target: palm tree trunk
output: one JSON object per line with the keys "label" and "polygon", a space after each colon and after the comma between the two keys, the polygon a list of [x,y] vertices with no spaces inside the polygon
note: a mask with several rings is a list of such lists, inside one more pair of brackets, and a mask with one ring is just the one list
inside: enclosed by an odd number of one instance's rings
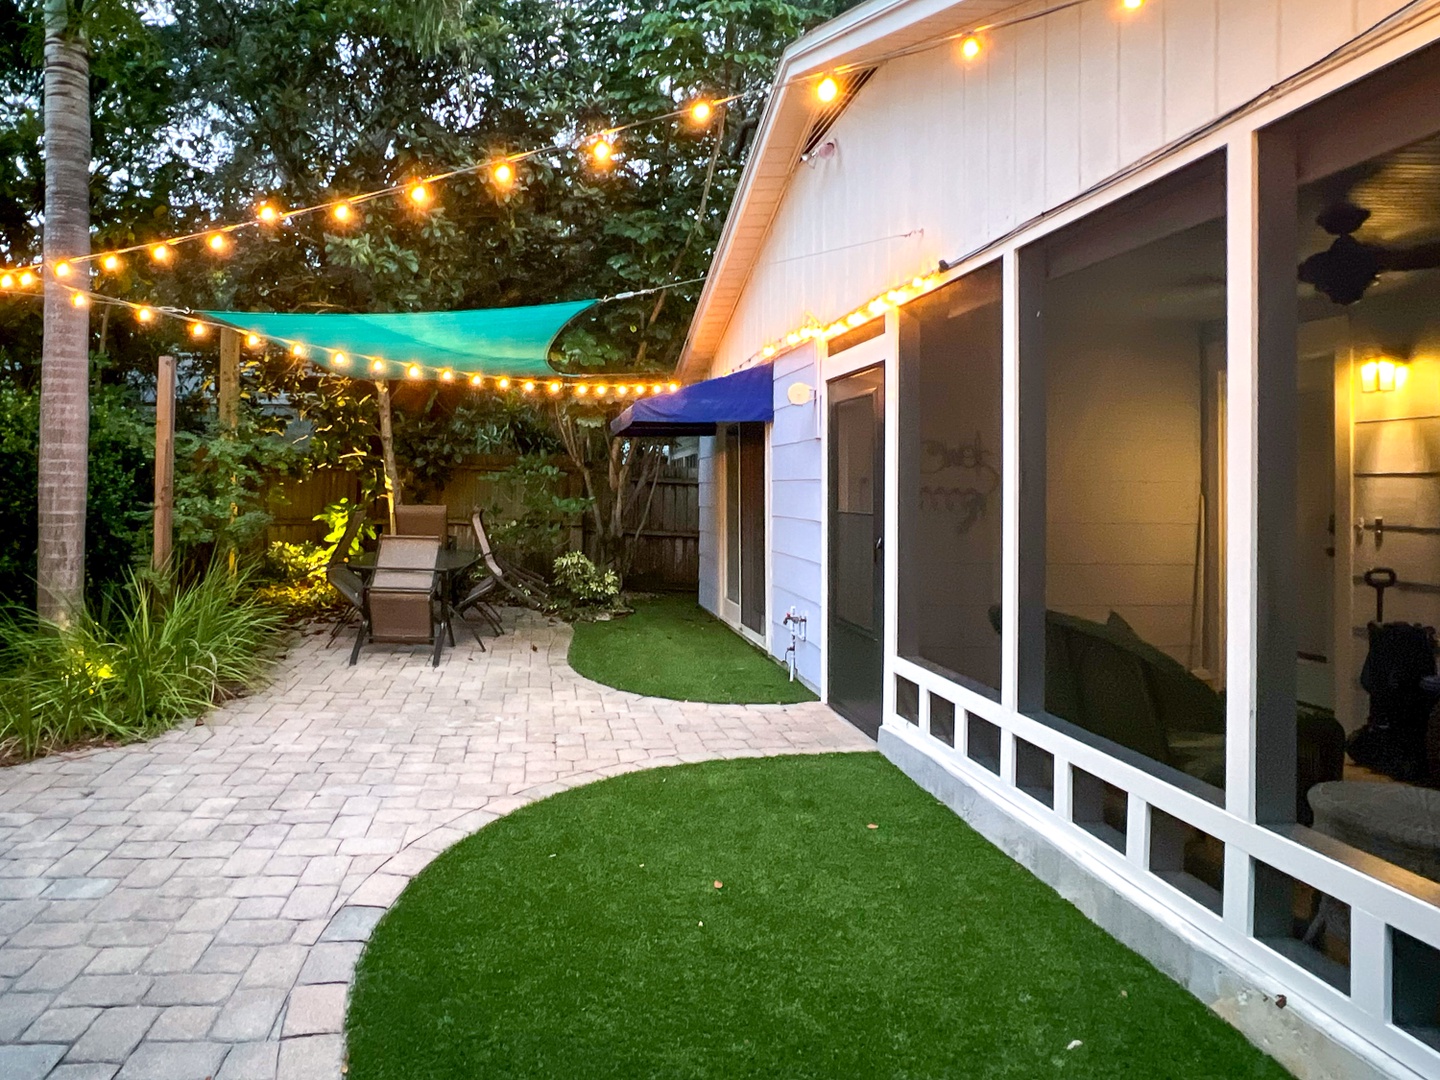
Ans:
{"label": "palm tree trunk", "polygon": [[[81,604],[83,593],[89,409],[88,376],[89,308],[77,308],[50,270],[57,262],[89,254],[89,174],[91,147],[87,46],[71,21],[69,0],[45,0],[44,141],[46,176],[44,235],[44,336],[41,383],[38,485],[37,611],[46,618],[62,622]],[[78,287],[87,287],[88,267],[76,266],[70,280]]]}

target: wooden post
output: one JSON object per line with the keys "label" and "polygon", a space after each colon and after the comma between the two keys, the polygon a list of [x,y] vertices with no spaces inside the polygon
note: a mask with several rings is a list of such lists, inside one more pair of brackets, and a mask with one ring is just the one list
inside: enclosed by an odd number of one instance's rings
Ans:
{"label": "wooden post", "polygon": [[221,428],[228,432],[234,432],[238,428],[240,387],[239,377],[241,338],[240,332],[230,328],[222,328],[220,338],[219,364],[217,378],[218,414]]}
{"label": "wooden post", "polygon": [[152,564],[156,570],[165,570],[170,560],[173,542],[174,472],[174,435],[176,368],[174,356],[164,355],[159,357],[157,377],[154,478],[154,530]]}
{"label": "wooden post", "polygon": [[389,506],[389,526],[392,536],[396,531],[395,508],[402,500],[394,449],[390,392],[387,380],[376,380],[385,489]]}

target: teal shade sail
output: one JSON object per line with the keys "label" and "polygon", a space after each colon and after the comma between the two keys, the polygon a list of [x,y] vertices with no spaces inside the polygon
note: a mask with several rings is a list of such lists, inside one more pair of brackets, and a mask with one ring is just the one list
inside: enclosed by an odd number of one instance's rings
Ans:
{"label": "teal shade sail", "polygon": [[[199,313],[225,325],[287,347],[302,346],[306,357],[322,368],[362,377],[386,374],[396,378],[417,364],[421,377],[434,379],[446,372],[527,378],[553,377],[556,373],[547,360],[553,341],[566,324],[598,301],[585,300],[554,304],[462,311],[376,314],[307,314],[207,311]],[[332,358],[338,351],[347,359],[343,365],[334,364]],[[376,359],[386,363],[383,371],[371,370]]]}

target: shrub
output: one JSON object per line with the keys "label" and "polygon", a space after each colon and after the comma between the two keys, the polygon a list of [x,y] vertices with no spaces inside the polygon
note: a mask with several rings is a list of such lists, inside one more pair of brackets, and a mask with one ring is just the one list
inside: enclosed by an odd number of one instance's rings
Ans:
{"label": "shrub", "polygon": [[261,582],[256,594],[258,599],[295,619],[318,618],[343,609],[343,601],[327,580],[325,572],[336,543],[326,546],[312,542],[292,543],[276,541],[270,544],[261,562],[258,575]]}
{"label": "shrub", "polygon": [[620,579],[614,570],[599,570],[590,559],[580,552],[571,552],[557,558],[554,563],[555,586],[559,599],[575,610],[614,608],[619,604]]}
{"label": "shrub", "polygon": [[17,606],[0,612],[0,757],[26,758],[79,744],[146,737],[204,712],[221,696],[254,684],[278,650],[280,614],[256,600],[248,576],[214,569],[191,585],[176,585],[174,578],[130,574],[101,617],[82,612],[64,626],[45,623]]}

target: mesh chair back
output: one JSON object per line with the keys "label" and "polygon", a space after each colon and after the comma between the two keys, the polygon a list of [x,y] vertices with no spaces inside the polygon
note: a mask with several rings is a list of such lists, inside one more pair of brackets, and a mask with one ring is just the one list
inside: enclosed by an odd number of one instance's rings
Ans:
{"label": "mesh chair back", "polygon": [[364,587],[362,579],[354,571],[339,563],[332,563],[326,570],[327,580],[353,608],[359,610],[363,608]]}
{"label": "mesh chair back", "polygon": [[408,536],[392,535],[381,538],[375,569],[368,592],[371,639],[377,641],[404,643],[429,643],[433,641],[435,611],[436,565],[440,549],[440,539],[430,536]]}
{"label": "mesh chair back", "polygon": [[396,536],[434,536],[443,542],[447,536],[447,508],[442,505],[413,504],[395,506]]}
{"label": "mesh chair back", "polygon": [[486,566],[496,578],[503,578],[505,574],[503,569],[499,564],[487,536],[483,520],[482,511],[476,509],[472,515],[472,527],[474,531],[479,551]]}

